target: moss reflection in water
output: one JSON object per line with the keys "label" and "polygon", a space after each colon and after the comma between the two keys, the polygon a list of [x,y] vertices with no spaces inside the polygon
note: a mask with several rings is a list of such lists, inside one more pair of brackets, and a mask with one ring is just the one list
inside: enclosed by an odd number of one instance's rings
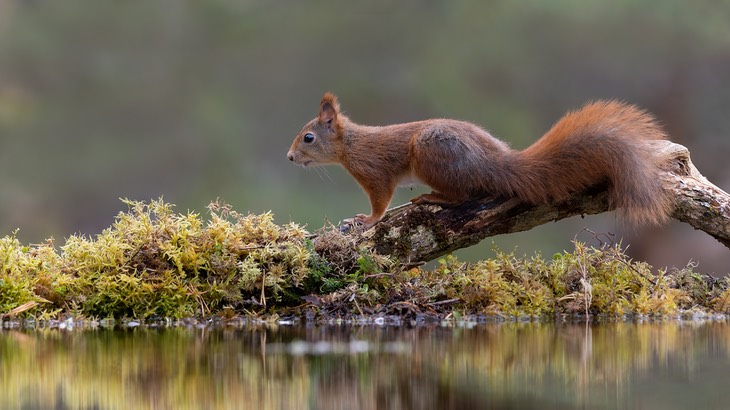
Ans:
{"label": "moss reflection in water", "polygon": [[[672,407],[700,403],[710,407],[720,404],[710,390],[727,383],[730,366],[730,326],[720,322],[698,323],[669,322],[660,324],[624,323],[593,325],[558,325],[527,323],[486,324],[471,328],[384,328],[315,327],[239,329],[139,329],[127,331],[5,331],[0,334],[0,408],[36,407],[81,408],[342,408],[460,408],[466,405],[512,405],[521,407],[634,406],[647,400]],[[293,342],[320,349],[281,350]],[[332,346],[359,346],[355,350],[336,349]]]}

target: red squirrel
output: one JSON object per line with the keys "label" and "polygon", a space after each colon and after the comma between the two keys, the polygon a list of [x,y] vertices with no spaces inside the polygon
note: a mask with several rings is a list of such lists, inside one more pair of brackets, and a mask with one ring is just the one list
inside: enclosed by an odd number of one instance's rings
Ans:
{"label": "red squirrel", "polygon": [[608,182],[610,209],[620,208],[628,221],[637,224],[658,224],[667,220],[670,210],[668,194],[662,189],[658,176],[660,164],[645,141],[666,139],[665,133],[650,114],[634,106],[615,101],[598,101],[566,114],[542,137],[526,149],[518,152],[474,123],[449,119],[434,119],[384,126],[366,126],[355,123],[342,113],[337,97],[331,93],[325,93],[321,102],[318,116],[304,126],[294,140],[287,154],[289,160],[302,166],[340,164],[357,180],[369,198],[372,209],[371,215],[358,214],[353,220],[368,229],[381,219],[398,185],[418,181],[431,187],[433,192],[411,199],[414,204],[458,205],[470,199],[488,196],[501,197],[516,197],[527,203],[538,204],[567,199],[571,194],[600,183]]}

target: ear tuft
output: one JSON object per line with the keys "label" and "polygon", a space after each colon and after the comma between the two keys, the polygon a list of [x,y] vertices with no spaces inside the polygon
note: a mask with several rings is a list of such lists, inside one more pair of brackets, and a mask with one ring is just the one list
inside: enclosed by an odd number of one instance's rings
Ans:
{"label": "ear tuft", "polygon": [[337,122],[337,117],[340,112],[340,106],[337,98],[334,94],[330,92],[326,92],[323,96],[320,106],[319,119],[320,123],[328,124],[330,128],[334,130]]}

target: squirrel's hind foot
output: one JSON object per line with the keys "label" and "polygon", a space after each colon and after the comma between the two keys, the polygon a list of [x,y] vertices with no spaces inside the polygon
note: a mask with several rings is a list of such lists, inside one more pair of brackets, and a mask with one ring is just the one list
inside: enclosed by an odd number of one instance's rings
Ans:
{"label": "squirrel's hind foot", "polygon": [[466,201],[469,198],[457,198],[449,197],[442,193],[434,191],[427,194],[423,194],[411,199],[411,203],[418,205],[425,204],[429,204],[438,205],[444,207],[452,207],[460,204]]}

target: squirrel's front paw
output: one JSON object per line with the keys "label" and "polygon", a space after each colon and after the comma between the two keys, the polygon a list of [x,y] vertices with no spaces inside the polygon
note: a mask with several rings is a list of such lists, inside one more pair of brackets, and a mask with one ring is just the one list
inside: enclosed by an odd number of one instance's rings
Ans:
{"label": "squirrel's front paw", "polygon": [[375,217],[371,215],[357,214],[353,220],[365,230],[369,229],[377,223],[380,219],[379,217]]}
{"label": "squirrel's front paw", "polygon": [[353,218],[343,220],[344,225],[340,226],[340,231],[344,233],[349,231],[353,228],[356,227],[360,228],[364,230],[368,229],[374,225],[377,221],[369,215],[362,214],[358,214]]}
{"label": "squirrel's front paw", "polygon": [[353,229],[361,227],[363,225],[362,218],[360,218],[363,214],[359,214],[352,218],[347,218],[342,220],[342,224],[339,228],[340,232],[344,234],[351,232]]}

